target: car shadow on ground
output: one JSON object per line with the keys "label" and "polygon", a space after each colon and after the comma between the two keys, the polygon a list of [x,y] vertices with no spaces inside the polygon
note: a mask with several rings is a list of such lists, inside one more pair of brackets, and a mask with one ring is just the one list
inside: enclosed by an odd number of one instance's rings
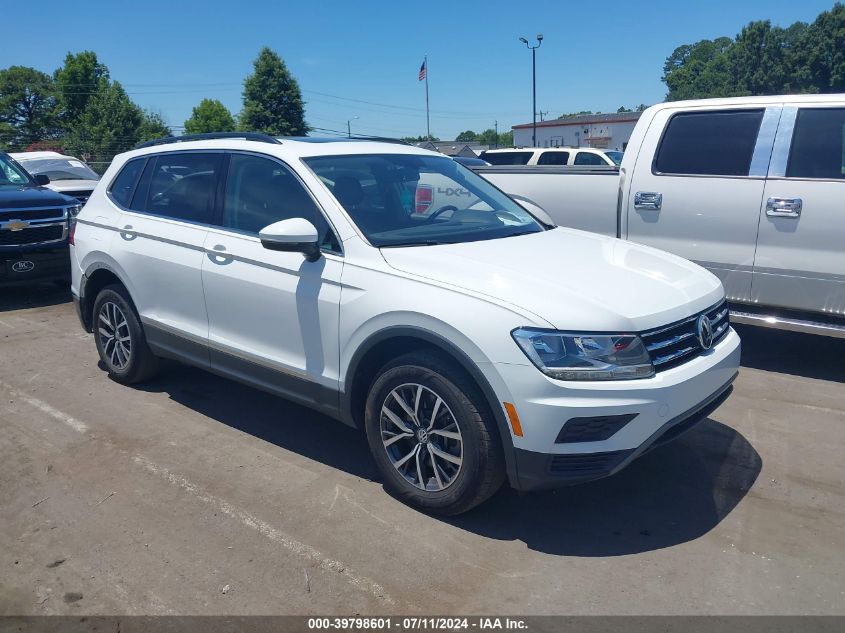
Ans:
{"label": "car shadow on ground", "polygon": [[742,339],[742,366],[767,371],[835,382],[845,382],[845,339],[841,339],[829,337],[733,324]]}
{"label": "car shadow on ground", "polygon": [[[493,539],[523,541],[531,549],[557,555],[594,556],[618,556],[663,548],[696,539],[716,526],[741,500],[758,476],[763,461],[742,434],[710,418],[673,443],[655,449],[612,478],[555,491],[519,494],[506,486],[488,502],[462,516],[442,520],[454,526]],[[167,362],[160,377],[140,387],[144,390],[167,393],[175,401],[214,420],[295,453],[363,479],[381,481],[363,434],[327,417],[290,402],[197,369]]]}
{"label": "car shadow on ground", "polygon": [[5,312],[22,309],[46,307],[71,302],[71,296],[69,283],[60,286],[52,283],[32,285],[18,285],[0,286],[0,312]]}

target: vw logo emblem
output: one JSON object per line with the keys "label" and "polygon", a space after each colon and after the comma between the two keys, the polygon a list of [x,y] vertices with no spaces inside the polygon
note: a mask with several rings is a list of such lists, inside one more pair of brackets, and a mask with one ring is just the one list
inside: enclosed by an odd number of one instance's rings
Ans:
{"label": "vw logo emblem", "polygon": [[428,443],[429,439],[428,432],[423,428],[419,428],[417,431],[417,439],[419,443],[424,444]]}
{"label": "vw logo emblem", "polygon": [[697,319],[697,334],[700,345],[705,350],[711,349],[713,342],[713,331],[712,324],[707,315],[703,314]]}
{"label": "vw logo emblem", "polygon": [[13,263],[12,267],[12,271],[16,273],[24,273],[32,271],[35,267],[35,263],[31,261],[27,260],[21,260]]}

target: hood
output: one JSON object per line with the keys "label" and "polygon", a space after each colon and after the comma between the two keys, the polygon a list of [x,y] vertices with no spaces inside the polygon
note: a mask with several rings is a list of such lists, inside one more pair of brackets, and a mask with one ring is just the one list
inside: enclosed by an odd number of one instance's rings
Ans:
{"label": "hood", "polygon": [[61,194],[46,187],[32,186],[8,187],[0,187],[0,209],[23,209],[37,207],[62,206],[79,203],[75,199]]}
{"label": "hood", "polygon": [[646,330],[676,321],[708,308],[723,299],[724,292],[719,279],[699,266],[674,255],[622,240],[566,228],[556,228],[545,232],[507,238],[449,245],[381,249],[382,257],[395,269],[486,295],[495,300],[533,312],[555,329],[601,332]]}
{"label": "hood", "polygon": [[99,182],[95,180],[81,180],[69,180],[51,181],[47,187],[59,192],[81,192],[92,192]]}

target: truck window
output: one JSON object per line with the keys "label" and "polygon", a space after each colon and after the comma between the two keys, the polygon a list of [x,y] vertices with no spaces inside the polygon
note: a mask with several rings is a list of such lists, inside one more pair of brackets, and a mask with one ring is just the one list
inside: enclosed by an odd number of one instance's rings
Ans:
{"label": "truck window", "polygon": [[796,121],[786,173],[786,177],[833,179],[845,179],[845,108],[825,109],[799,109]]}
{"label": "truck window", "polygon": [[588,152],[577,152],[574,162],[574,165],[592,166],[604,166],[608,164],[599,154]]}
{"label": "truck window", "polygon": [[569,152],[559,151],[546,151],[541,154],[537,165],[567,165],[569,158]]}
{"label": "truck window", "polygon": [[534,152],[500,152],[490,153],[484,152],[481,157],[492,165],[526,165],[529,161],[533,153]]}
{"label": "truck window", "polygon": [[654,163],[654,171],[660,174],[734,176],[748,176],[752,157],[764,110],[748,110],[689,112],[676,114],[670,119],[660,143]]}

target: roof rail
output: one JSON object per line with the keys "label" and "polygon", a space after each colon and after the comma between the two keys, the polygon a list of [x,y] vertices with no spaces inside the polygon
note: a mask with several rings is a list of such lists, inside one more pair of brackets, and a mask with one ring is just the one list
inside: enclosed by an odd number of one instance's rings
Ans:
{"label": "roof rail", "polygon": [[360,135],[351,135],[350,139],[355,140],[367,140],[388,143],[407,145],[413,145],[406,141],[399,139],[387,137]]}
{"label": "roof rail", "polygon": [[135,149],[143,148],[174,143],[186,142],[203,140],[224,139],[239,139],[277,144],[281,144],[280,140],[272,136],[263,133],[253,132],[216,132],[210,133],[192,134],[166,137],[152,140],[138,144]]}

